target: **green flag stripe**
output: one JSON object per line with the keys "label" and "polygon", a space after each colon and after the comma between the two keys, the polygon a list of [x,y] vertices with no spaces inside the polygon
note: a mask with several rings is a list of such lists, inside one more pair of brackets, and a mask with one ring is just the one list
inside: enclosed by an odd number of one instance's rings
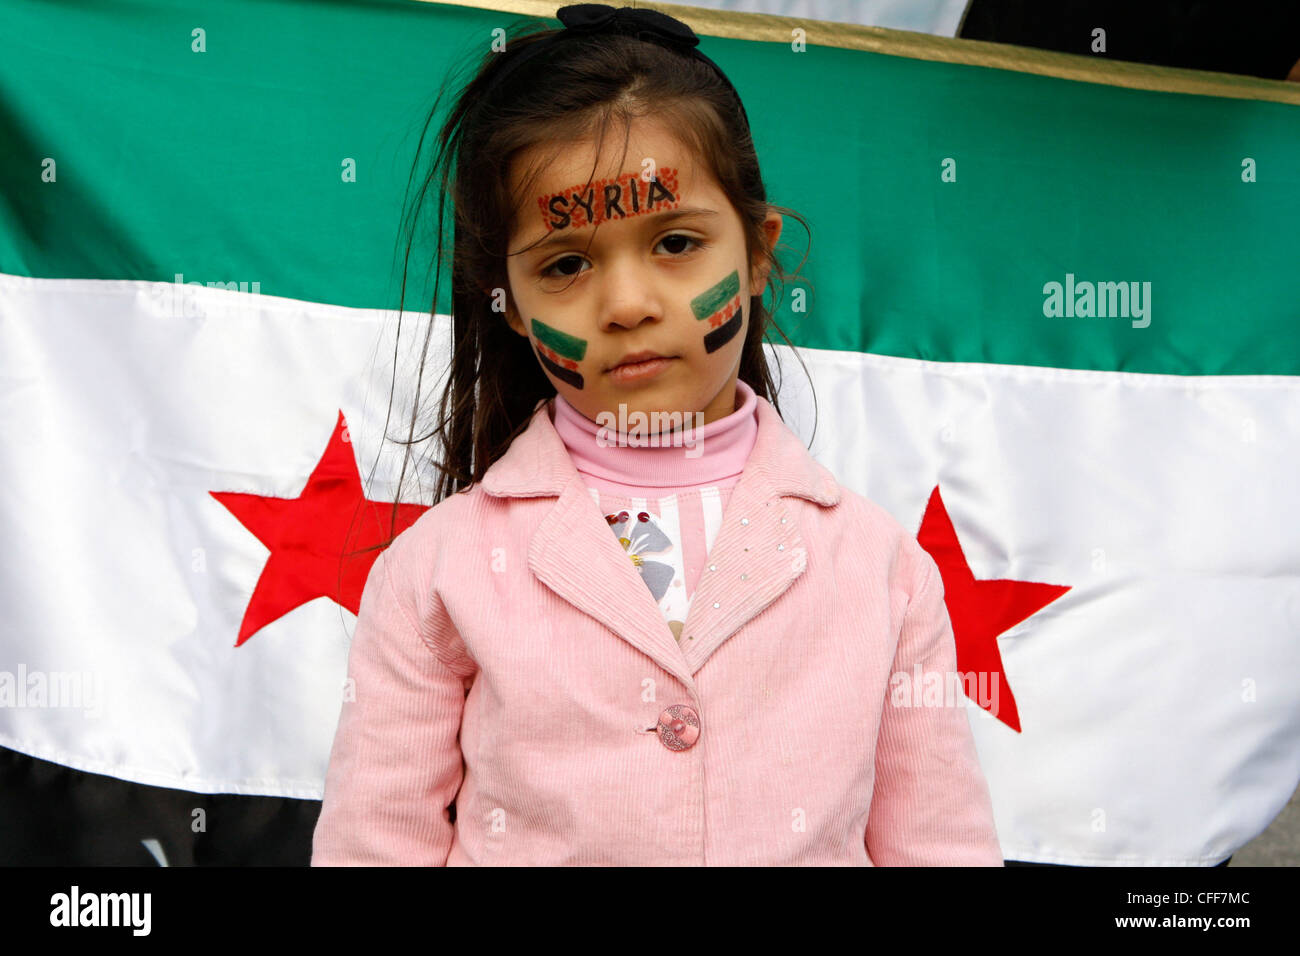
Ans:
{"label": "green flag stripe", "polygon": [[[795,345],[933,360],[1193,375],[1300,374],[1300,331],[1291,276],[1300,254],[1299,106],[1237,96],[1264,83],[1254,80],[1220,96],[1178,94],[814,44],[797,53],[790,44],[704,36],[701,48],[721,63],[746,99],[771,201],[797,209],[812,226],[811,256],[782,299],[776,318]],[[200,16],[160,3],[137,4],[108,21],[79,7],[10,2],[0,40],[0,271],[37,277],[256,283],[264,294],[359,307],[396,307],[400,277],[398,219],[422,118],[448,68],[518,18],[517,12],[434,3],[282,4],[213,0]],[[1071,277],[1078,283],[1134,283],[1150,290],[1149,316],[1046,315],[1051,285]],[[432,248],[423,240],[412,252],[406,308],[429,308],[425,271]],[[780,255],[792,269],[808,242],[798,223],[787,219]],[[1147,76],[1179,81],[1190,73],[1145,66]],[[885,30],[871,41],[887,50],[897,35]]]}

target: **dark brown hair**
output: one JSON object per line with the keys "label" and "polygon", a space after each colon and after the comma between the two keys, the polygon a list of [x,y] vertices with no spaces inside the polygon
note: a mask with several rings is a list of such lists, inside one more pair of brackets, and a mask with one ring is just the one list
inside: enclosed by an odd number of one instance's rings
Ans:
{"label": "dark brown hair", "polygon": [[[411,250],[426,193],[438,199],[436,270],[409,424],[402,465],[398,498],[413,446],[437,437],[440,448],[430,454],[439,473],[431,505],[478,482],[527,424],[539,401],[556,394],[526,339],[509,328],[504,312],[493,307],[509,294],[506,267],[507,244],[514,230],[517,199],[509,190],[510,164],[528,148],[554,146],[557,152],[574,140],[595,140],[598,155],[607,129],[623,127],[625,157],[632,118],[669,114],[673,131],[712,174],[740,216],[750,263],[762,256],[769,264],[768,287],[785,280],[785,273],[767,242],[762,223],[772,208],[808,228],[799,213],[767,202],[755,148],[735,93],[707,64],[651,42],[620,35],[583,35],[549,29],[521,30],[540,21],[523,20],[511,31],[505,52],[490,52],[478,61],[441,127],[436,152],[424,175],[409,225],[401,292],[403,305]],[[453,212],[454,234],[451,267],[452,357],[435,424],[417,436],[423,381],[444,258],[444,208],[449,200]],[[762,343],[769,323],[787,340],[758,295],[751,297],[748,328],[738,375],[780,411]],[[530,45],[557,33],[566,33],[564,42],[516,67],[502,83],[495,77]],[[448,88],[444,86],[423,127],[411,181],[419,164],[425,138]],[[399,531],[395,501],[384,548]]]}

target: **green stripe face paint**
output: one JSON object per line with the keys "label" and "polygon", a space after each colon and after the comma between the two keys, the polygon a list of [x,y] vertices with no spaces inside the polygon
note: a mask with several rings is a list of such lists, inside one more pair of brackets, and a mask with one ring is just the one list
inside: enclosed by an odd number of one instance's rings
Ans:
{"label": "green stripe face paint", "polygon": [[584,358],[587,346],[587,341],[555,329],[533,317],[531,324],[533,335],[538,341],[565,358],[575,360],[580,360]]}

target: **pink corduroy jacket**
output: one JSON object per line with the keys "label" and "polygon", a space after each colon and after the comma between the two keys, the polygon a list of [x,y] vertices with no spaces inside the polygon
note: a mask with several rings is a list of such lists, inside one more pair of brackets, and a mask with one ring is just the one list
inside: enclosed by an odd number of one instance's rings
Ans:
{"label": "pink corduroy jacket", "polygon": [[757,437],[701,574],[678,643],[650,592],[585,487],[552,423],[552,402],[539,402],[527,427],[479,482],[428,510],[378,557],[367,579],[349,655],[349,686],[334,739],[313,846],[312,865],[1003,865],[989,797],[964,706],[902,706],[891,701],[891,674],[953,673],[956,648],[937,565],[882,507],[838,484],[761,396]]}

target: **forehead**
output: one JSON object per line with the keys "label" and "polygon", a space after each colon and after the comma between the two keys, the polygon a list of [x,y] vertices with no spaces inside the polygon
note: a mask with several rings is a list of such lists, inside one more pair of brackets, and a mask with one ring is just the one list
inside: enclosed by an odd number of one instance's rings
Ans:
{"label": "forehead", "polygon": [[635,118],[628,129],[626,147],[621,123],[606,129],[602,143],[594,137],[562,143],[548,142],[523,151],[510,165],[509,185],[515,201],[514,237],[529,243],[590,226],[639,218],[685,206],[723,209],[727,200],[711,174],[679,139],[657,122]]}

